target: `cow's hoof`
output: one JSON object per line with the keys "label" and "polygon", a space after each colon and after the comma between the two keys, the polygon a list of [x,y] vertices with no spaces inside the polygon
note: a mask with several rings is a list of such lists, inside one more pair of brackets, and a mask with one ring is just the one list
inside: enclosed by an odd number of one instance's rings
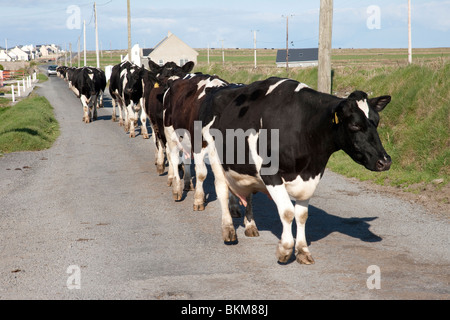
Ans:
{"label": "cow's hoof", "polygon": [[178,201],[180,201],[182,198],[182,193],[176,192],[174,192],[173,195],[173,200]]}
{"label": "cow's hoof", "polygon": [[276,254],[277,258],[280,263],[285,263],[288,261],[292,254],[292,247],[286,248],[286,247],[282,245],[281,241],[280,241],[277,247],[277,251]]}
{"label": "cow's hoof", "polygon": [[136,137],[135,133],[130,133],[130,138],[135,138]]}
{"label": "cow's hoof", "polygon": [[147,134],[143,134],[143,139],[149,139],[149,135]]}
{"label": "cow's hoof", "polygon": [[257,227],[255,225],[251,225],[251,226],[246,227],[245,232],[245,236],[250,237],[259,237],[259,233]]}
{"label": "cow's hoof", "polygon": [[205,205],[203,204],[197,204],[199,205],[194,204],[193,206],[193,210],[196,211],[204,211],[205,209]]}
{"label": "cow's hoof", "polygon": [[307,265],[314,264],[315,262],[310,253],[302,250],[296,254],[296,261],[301,264],[305,264]]}
{"label": "cow's hoof", "polygon": [[165,169],[163,165],[157,165],[157,169],[156,169],[158,174],[160,175],[164,173]]}
{"label": "cow's hoof", "polygon": [[223,226],[222,229],[222,233],[223,239],[225,243],[230,243],[232,244],[237,242],[237,238],[235,230],[233,225],[229,226]]}

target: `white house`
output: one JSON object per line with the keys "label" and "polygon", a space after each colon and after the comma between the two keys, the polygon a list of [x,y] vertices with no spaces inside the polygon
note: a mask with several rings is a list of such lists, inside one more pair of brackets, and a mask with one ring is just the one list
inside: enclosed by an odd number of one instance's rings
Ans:
{"label": "white house", "polygon": [[28,61],[29,59],[29,58],[28,54],[16,46],[16,47],[12,49],[7,53],[12,57],[11,53],[15,55],[15,60],[24,61]]}
{"label": "white house", "polygon": [[123,61],[127,60],[139,66],[141,66],[141,51],[142,51],[139,46],[139,44],[135,44],[131,49],[131,59],[128,58],[128,54],[121,60]]}
{"label": "white house", "polygon": [[189,61],[193,61],[196,65],[197,61],[198,52],[185,43],[175,35],[169,31],[167,36],[163,39],[152,49],[143,49],[141,53],[142,58],[141,63],[146,67],[148,67],[148,60],[149,58],[154,62],[162,66],[167,62],[173,61],[180,66],[182,66]]}
{"label": "white house", "polygon": [[12,60],[10,56],[4,51],[6,50],[1,50],[0,53],[0,61],[10,61]]}

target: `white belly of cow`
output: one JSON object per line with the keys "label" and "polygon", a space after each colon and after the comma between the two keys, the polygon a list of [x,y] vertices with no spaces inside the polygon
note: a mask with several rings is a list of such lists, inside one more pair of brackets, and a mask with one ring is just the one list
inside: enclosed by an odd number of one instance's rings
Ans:
{"label": "white belly of cow", "polygon": [[284,185],[288,194],[292,197],[297,200],[307,200],[311,198],[317,186],[320,181],[320,175],[319,175],[306,181],[304,181],[299,175],[295,180],[287,182],[284,181]]}

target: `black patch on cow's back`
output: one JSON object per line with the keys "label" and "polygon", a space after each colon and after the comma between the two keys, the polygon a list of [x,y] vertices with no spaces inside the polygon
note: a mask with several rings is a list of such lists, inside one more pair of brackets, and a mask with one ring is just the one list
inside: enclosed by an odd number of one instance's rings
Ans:
{"label": "black patch on cow's back", "polygon": [[247,98],[248,97],[244,94],[242,94],[238,96],[235,101],[236,105],[236,106],[240,106],[246,102]]}
{"label": "black patch on cow's back", "polygon": [[244,116],[245,116],[245,115],[249,109],[249,106],[244,106],[246,107],[243,107],[240,109],[238,117],[241,118]]}

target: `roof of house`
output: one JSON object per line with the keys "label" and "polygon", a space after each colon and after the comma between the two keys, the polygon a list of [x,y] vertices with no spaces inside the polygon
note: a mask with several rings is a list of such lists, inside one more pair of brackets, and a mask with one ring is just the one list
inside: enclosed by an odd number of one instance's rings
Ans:
{"label": "roof of house", "polygon": [[162,39],[154,48],[150,49],[143,49],[143,53],[142,51],[143,56],[149,56],[152,52],[156,51],[161,47],[162,47],[164,43],[165,43],[170,39],[176,39],[176,40],[179,44],[183,45],[190,50],[198,55],[198,52],[192,48],[180,39],[175,35],[169,31],[167,36]]}
{"label": "roof of house", "polygon": [[142,55],[145,57],[149,56],[154,49],[152,48],[143,48],[142,51]]}
{"label": "roof of house", "polygon": [[[289,62],[316,61],[318,60],[318,48],[307,48],[303,49],[289,49]],[[281,49],[277,51],[276,63],[279,63],[286,62],[286,49]]]}

